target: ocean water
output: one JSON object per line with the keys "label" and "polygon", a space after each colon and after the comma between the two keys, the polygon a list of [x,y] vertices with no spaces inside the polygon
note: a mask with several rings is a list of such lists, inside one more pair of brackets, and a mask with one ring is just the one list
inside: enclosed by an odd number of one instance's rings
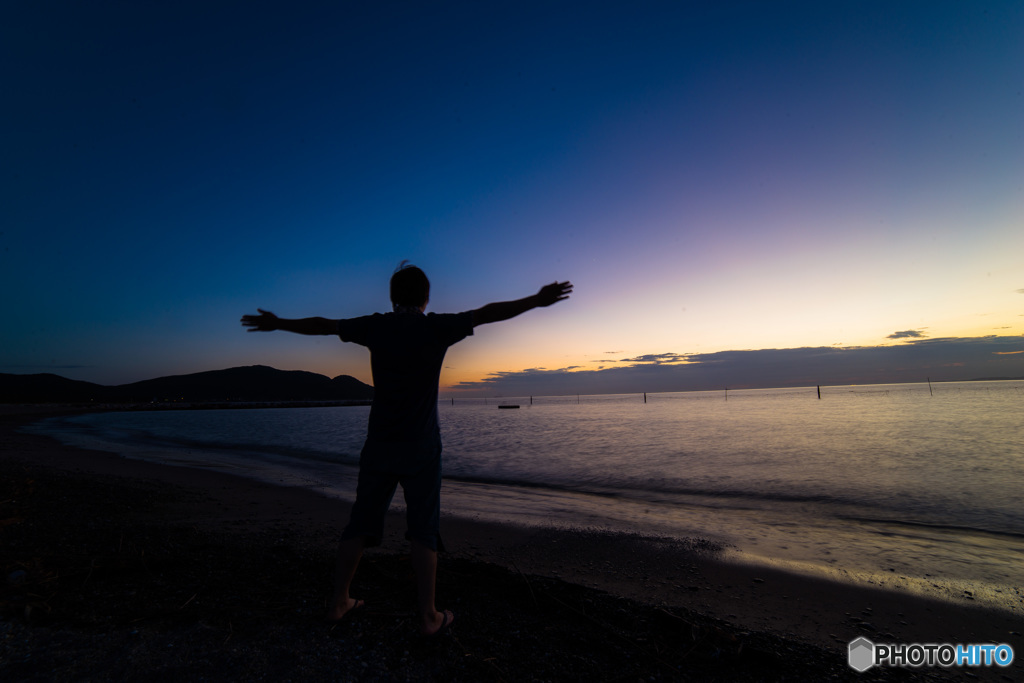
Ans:
{"label": "ocean water", "polygon": [[[445,444],[443,513],[524,524],[623,530],[662,537],[702,537],[720,544],[731,559],[977,603],[1024,613],[1024,381],[824,387],[819,400],[816,388],[677,393],[641,395],[441,401],[439,407]],[[210,468],[350,499],[368,411],[366,407],[101,413],[49,419],[31,427],[73,444],[171,464]]]}

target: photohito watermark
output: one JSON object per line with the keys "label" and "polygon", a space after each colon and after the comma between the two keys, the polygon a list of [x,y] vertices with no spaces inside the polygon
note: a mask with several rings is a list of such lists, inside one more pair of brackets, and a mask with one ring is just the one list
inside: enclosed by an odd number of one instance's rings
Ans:
{"label": "photohito watermark", "polygon": [[977,667],[984,666],[996,666],[1005,667],[1013,663],[1014,655],[1012,647],[1006,644],[893,644],[876,644],[864,637],[860,637],[849,643],[848,660],[849,666],[860,673],[874,666],[940,666],[944,667],[961,666]]}

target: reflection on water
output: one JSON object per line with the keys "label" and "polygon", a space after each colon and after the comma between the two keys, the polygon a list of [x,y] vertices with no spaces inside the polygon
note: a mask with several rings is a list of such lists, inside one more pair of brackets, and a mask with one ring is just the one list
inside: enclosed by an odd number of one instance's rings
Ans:
{"label": "reflection on water", "polygon": [[[501,399],[522,406],[520,410],[497,410],[497,401],[458,400],[440,405],[445,445],[446,512],[524,523],[619,528],[667,536],[700,535],[729,542],[743,558],[912,588],[948,590],[968,580],[980,599],[1019,606],[1024,554],[1024,512],[1018,502],[1024,477],[1024,427],[1019,417],[1024,401],[1024,381],[917,385],[824,387],[819,401],[815,388],[666,394],[595,397]],[[126,455],[227,469],[242,475],[338,493],[351,490],[368,408],[336,408],[196,411],[101,414],[52,419],[43,427],[76,444],[122,452]]]}

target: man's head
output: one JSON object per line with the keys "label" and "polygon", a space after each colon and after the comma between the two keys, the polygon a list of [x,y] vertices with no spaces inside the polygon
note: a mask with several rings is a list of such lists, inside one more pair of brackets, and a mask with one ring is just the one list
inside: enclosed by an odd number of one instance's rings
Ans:
{"label": "man's head", "polygon": [[390,282],[390,297],[394,306],[406,306],[418,308],[424,308],[429,300],[430,283],[424,272],[419,268],[403,261],[393,275]]}

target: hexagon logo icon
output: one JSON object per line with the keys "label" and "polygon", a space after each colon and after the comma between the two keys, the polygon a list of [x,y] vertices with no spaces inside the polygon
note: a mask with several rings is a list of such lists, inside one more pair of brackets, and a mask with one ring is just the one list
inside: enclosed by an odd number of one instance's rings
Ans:
{"label": "hexagon logo icon", "polygon": [[874,646],[873,642],[864,637],[859,637],[848,644],[848,662],[850,667],[859,672],[863,672],[870,668],[874,663]]}

